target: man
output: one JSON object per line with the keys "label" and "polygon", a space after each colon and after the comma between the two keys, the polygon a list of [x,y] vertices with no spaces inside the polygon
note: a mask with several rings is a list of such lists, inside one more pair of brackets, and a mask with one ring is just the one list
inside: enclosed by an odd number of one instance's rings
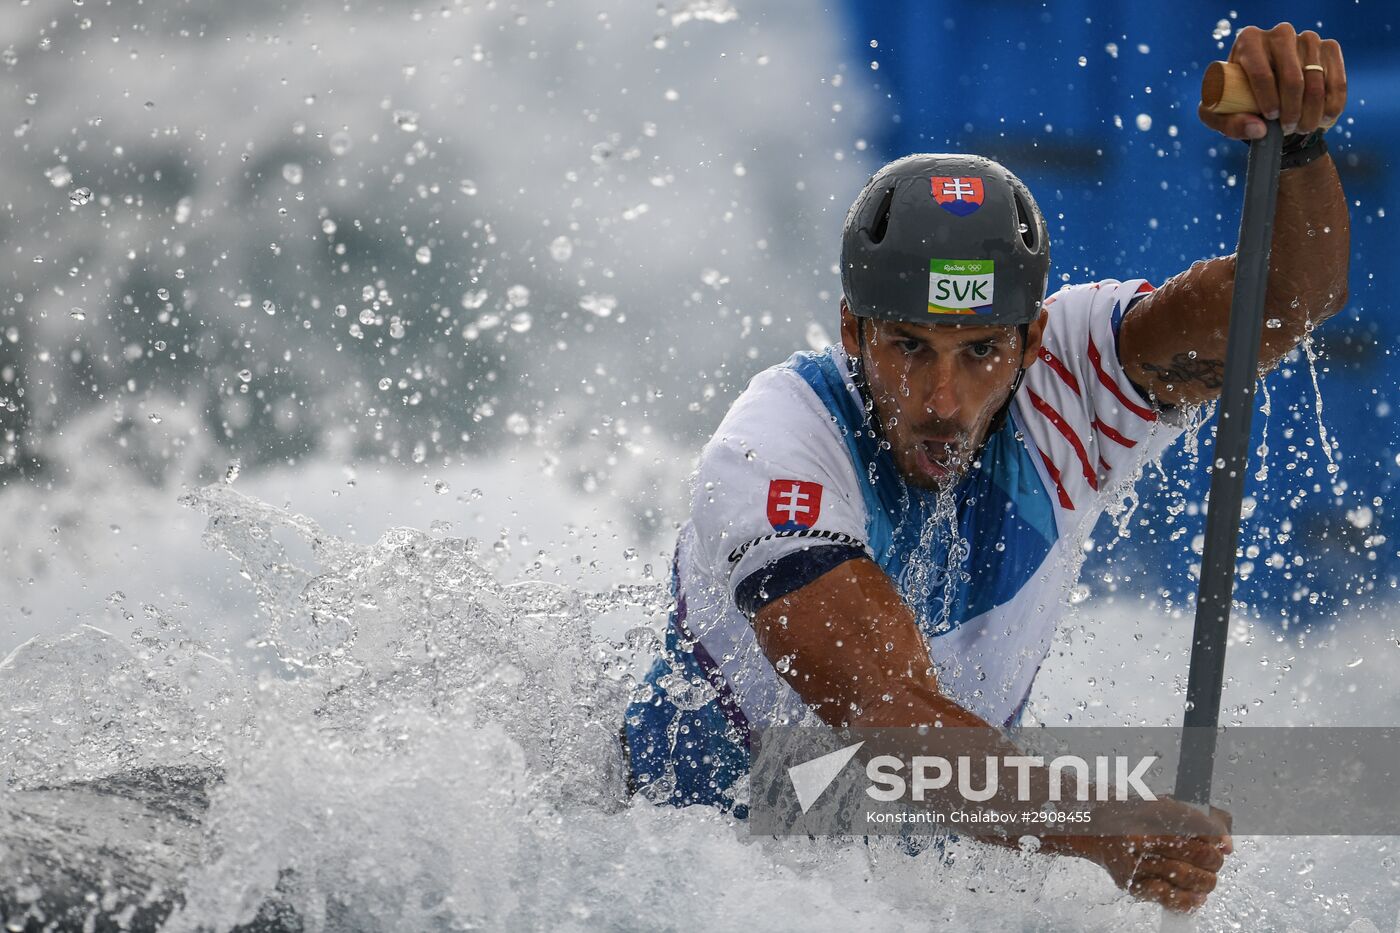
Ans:
{"label": "man", "polygon": [[[677,599],[664,650],[627,712],[624,735],[635,783],[653,798],[677,805],[704,803],[737,810],[752,729],[816,716],[832,726],[1007,725],[1020,717],[1079,563],[1080,544],[1105,506],[1183,429],[1187,410],[1219,394],[1234,270],[1233,255],[1197,263],[1156,289],[1138,278],[1068,287],[1045,299],[1049,257],[1045,220],[1025,185],[993,160],[961,155],[918,155],[889,163],[869,181],[850,210],[842,237],[841,347],[801,354],[757,376],[735,403],[700,457],[690,522],[680,532],[674,577]],[[1345,73],[1338,43],[1282,23],[1272,30],[1242,29],[1232,49],[1266,118],[1279,119],[1287,136],[1279,189],[1268,294],[1260,361],[1269,369],[1313,327],[1341,309],[1346,297],[1349,214],[1320,128],[1335,122],[1345,104]],[[1182,910],[1202,904],[1231,845],[1219,814],[1200,818],[1195,837],[1126,836],[1049,840],[1042,850],[1092,858],[1133,894]],[[1266,124],[1254,115],[1220,116],[1201,110],[1203,123],[1233,139],[1261,138]]]}

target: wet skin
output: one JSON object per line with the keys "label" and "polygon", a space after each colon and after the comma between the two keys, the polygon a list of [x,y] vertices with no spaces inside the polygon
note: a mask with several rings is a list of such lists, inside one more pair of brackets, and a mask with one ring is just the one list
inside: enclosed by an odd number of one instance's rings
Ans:
{"label": "wet skin", "polygon": [[1024,348],[1018,326],[930,325],[857,319],[843,303],[841,314],[842,345],[850,357],[860,361],[880,425],[898,470],[911,485],[934,490],[950,487],[967,472],[986,437],[993,417],[1009,396],[1018,367],[1028,368],[1036,358],[1048,314],[1044,310],[1029,327]]}

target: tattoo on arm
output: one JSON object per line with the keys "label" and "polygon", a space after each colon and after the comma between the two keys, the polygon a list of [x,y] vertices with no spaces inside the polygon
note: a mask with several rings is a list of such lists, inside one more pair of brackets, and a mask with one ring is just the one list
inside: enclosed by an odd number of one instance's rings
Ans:
{"label": "tattoo on arm", "polygon": [[1194,357],[1185,352],[1179,352],[1173,356],[1169,365],[1163,366],[1149,362],[1141,363],[1142,369],[1152,374],[1159,380],[1168,385],[1176,385],[1193,382],[1201,385],[1208,389],[1217,390],[1223,387],[1224,364],[1222,360]]}

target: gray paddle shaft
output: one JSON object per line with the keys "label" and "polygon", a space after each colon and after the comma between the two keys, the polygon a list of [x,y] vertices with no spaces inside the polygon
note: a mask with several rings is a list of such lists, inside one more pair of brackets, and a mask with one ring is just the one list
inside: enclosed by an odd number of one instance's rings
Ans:
{"label": "gray paddle shaft", "polygon": [[1212,474],[1190,663],[1183,740],[1175,796],[1183,801],[1204,805],[1209,802],[1233,590],[1242,496],[1247,464],[1281,156],[1282,134],[1277,121],[1267,121],[1268,134],[1250,146],[1225,361],[1224,382],[1217,410],[1217,430],[1212,452]]}

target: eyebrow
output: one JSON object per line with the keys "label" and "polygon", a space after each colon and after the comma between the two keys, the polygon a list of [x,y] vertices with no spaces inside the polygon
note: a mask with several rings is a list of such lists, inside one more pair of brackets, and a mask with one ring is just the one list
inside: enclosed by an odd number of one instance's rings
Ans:
{"label": "eyebrow", "polygon": [[[965,347],[1001,341],[1005,335],[1001,330],[983,336],[964,339],[961,345]],[[890,330],[897,337],[917,340],[924,343],[929,342],[920,334],[908,329],[897,322],[891,325]]]}

